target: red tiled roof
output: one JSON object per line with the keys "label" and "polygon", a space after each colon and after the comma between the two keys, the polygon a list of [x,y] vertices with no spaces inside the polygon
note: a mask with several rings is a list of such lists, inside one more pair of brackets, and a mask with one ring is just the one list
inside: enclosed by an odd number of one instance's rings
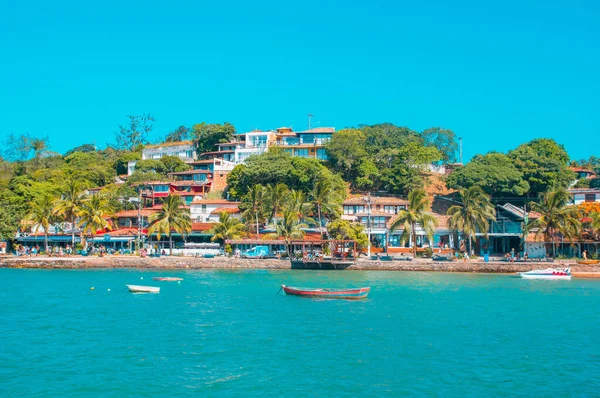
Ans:
{"label": "red tiled roof", "polygon": [[[111,236],[111,237],[120,236],[135,236],[139,233],[137,228],[122,228],[120,229],[114,230],[107,233],[105,233]],[[144,234],[147,233],[147,229],[143,229],[140,231]]]}
{"label": "red tiled roof", "polygon": [[198,222],[193,222],[192,225],[192,231],[207,231],[211,229],[215,224],[216,223]]}
{"label": "red tiled roof", "polygon": [[233,214],[240,213],[240,211],[238,207],[224,208],[226,207],[219,207],[221,208],[217,208],[210,213],[213,214],[218,214],[222,212],[225,212],[229,214]]}
{"label": "red tiled roof", "polygon": [[188,186],[194,186],[199,187],[210,184],[210,182],[198,182],[194,181],[178,180],[179,181],[174,181],[170,182],[170,185],[175,187]]}
{"label": "red tiled roof", "polygon": [[236,205],[236,206],[240,203],[235,201],[230,201],[226,199],[203,199],[201,200],[197,200],[192,202],[192,204],[227,204]]}
{"label": "red tiled roof", "polygon": [[186,171],[169,173],[169,175],[185,175],[204,174],[208,174],[212,173],[208,170],[188,170]]}
{"label": "red tiled roof", "polygon": [[[118,212],[114,217],[121,218],[138,217],[138,210],[126,210],[124,211]],[[156,210],[148,209],[141,209],[139,212],[141,217],[147,217],[156,212]]]}

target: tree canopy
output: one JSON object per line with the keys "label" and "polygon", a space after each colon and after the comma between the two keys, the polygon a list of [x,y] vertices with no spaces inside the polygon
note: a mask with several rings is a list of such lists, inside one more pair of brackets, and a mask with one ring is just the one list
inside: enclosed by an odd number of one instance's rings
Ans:
{"label": "tree canopy", "polygon": [[232,141],[236,131],[234,126],[230,123],[226,122],[222,124],[211,124],[203,122],[202,123],[196,124],[192,127],[192,135],[197,141],[197,147],[198,153],[209,152],[214,151],[218,149],[216,145],[220,143],[224,143]]}

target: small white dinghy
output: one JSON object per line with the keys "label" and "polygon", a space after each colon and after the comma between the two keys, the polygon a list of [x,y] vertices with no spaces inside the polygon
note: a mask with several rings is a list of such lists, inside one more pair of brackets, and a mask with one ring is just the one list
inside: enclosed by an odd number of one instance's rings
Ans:
{"label": "small white dinghy", "polygon": [[540,279],[563,280],[568,280],[573,279],[569,268],[562,269],[552,268],[548,268],[544,270],[534,270],[526,272],[520,272],[519,274],[521,278],[528,279]]}
{"label": "small white dinghy", "polygon": [[135,293],[159,293],[161,288],[157,287],[147,286],[133,285],[126,285],[130,292]]}

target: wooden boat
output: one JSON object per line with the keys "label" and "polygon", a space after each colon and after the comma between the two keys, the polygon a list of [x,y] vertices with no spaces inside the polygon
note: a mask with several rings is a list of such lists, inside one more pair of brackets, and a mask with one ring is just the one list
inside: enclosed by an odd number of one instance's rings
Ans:
{"label": "wooden boat", "polygon": [[165,281],[169,282],[182,281],[183,279],[184,278],[170,277],[154,277],[151,279],[158,281]]}
{"label": "wooden boat", "polygon": [[147,286],[133,285],[126,285],[130,292],[135,293],[159,293],[161,288],[157,287]]}
{"label": "wooden boat", "polygon": [[570,268],[561,269],[553,268],[548,268],[544,270],[534,270],[526,272],[520,272],[519,274],[521,278],[526,279],[538,279],[561,280],[570,280],[572,277],[570,270]]}
{"label": "wooden boat", "polygon": [[285,285],[281,285],[286,295],[291,295],[316,298],[337,299],[359,299],[366,298],[370,290],[370,287],[343,289],[337,289],[325,288],[321,289],[307,288],[302,288],[290,287]]}
{"label": "wooden boat", "polygon": [[600,260],[588,259],[586,260],[580,260],[576,261],[577,264],[584,265],[596,265],[600,263]]}

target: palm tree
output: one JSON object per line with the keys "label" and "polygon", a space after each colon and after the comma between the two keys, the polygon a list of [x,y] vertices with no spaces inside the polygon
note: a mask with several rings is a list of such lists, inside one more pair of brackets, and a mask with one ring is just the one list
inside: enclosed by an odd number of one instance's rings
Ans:
{"label": "palm tree", "polygon": [[47,138],[43,138],[41,139],[37,138],[33,138],[29,143],[29,148],[34,151],[34,153],[35,159],[39,159],[45,155],[48,151],[49,147],[48,148]]}
{"label": "palm tree", "polygon": [[104,194],[96,194],[82,201],[80,208],[77,214],[79,218],[79,225],[82,229],[81,232],[82,236],[87,233],[90,236],[94,236],[98,230],[105,229],[111,229],[111,225],[109,219],[113,212],[109,199]]}
{"label": "palm tree", "polygon": [[261,217],[264,210],[264,203],[266,198],[265,191],[265,187],[259,184],[252,186],[244,198],[245,200],[250,206],[243,214],[244,219],[249,220],[255,220],[256,228],[256,234],[259,235],[259,217]]}
{"label": "palm tree", "polygon": [[311,218],[307,216],[311,211],[312,205],[307,199],[306,195],[303,191],[291,189],[287,202],[285,205],[285,210],[295,213],[295,217],[296,217],[298,221],[303,220],[313,224],[316,222]]}
{"label": "palm tree", "polygon": [[172,235],[171,231],[175,231],[184,236],[190,233],[192,228],[192,224],[189,212],[184,206],[179,195],[171,195],[166,198],[162,207],[158,212],[152,214],[149,218],[150,223],[148,229],[148,235],[156,232],[158,240],[160,240],[163,233],[169,237],[170,249],[170,255],[172,255],[172,250],[173,246],[172,239]]}
{"label": "palm tree", "polygon": [[560,235],[570,238],[576,235],[581,226],[577,210],[575,206],[568,206],[570,199],[569,193],[564,189],[557,189],[557,190],[541,193],[539,197],[539,202],[534,202],[530,205],[532,210],[540,214],[539,218],[532,222],[531,227],[533,229],[537,228],[536,237],[542,235],[546,242],[551,242],[553,249],[553,256],[556,256],[556,242]]}
{"label": "palm tree", "polygon": [[473,186],[460,191],[461,200],[459,204],[453,206],[448,209],[447,214],[450,218],[448,220],[448,226],[451,231],[461,231],[463,235],[468,237],[469,245],[469,251],[472,251],[472,241],[478,231],[482,232],[487,239],[490,222],[496,220],[494,205],[491,203],[490,198],[479,186]]}
{"label": "palm tree", "polygon": [[301,223],[297,212],[293,211],[293,209],[285,209],[283,213],[283,218],[276,223],[276,232],[266,234],[262,239],[267,239],[284,238],[289,258],[291,258],[292,254],[290,249],[291,247],[291,239],[303,239],[305,235],[304,229],[309,227],[306,223]]}
{"label": "palm tree", "polygon": [[390,231],[395,231],[398,227],[402,227],[403,231],[401,235],[401,243],[404,244],[412,235],[413,249],[413,254],[416,258],[417,249],[416,242],[416,229],[419,225],[426,233],[430,242],[433,240],[434,229],[438,222],[433,215],[428,212],[429,208],[429,199],[424,189],[417,189],[410,192],[408,196],[408,209],[400,211],[396,219],[390,227]]}
{"label": "palm tree", "polygon": [[271,209],[270,215],[267,221],[271,222],[276,215],[280,212],[284,205],[287,199],[289,194],[289,190],[287,186],[283,183],[279,183],[275,185],[267,185],[266,190],[266,195],[268,204]]}
{"label": "palm tree", "polygon": [[75,249],[75,222],[77,215],[80,210],[84,196],[84,194],[81,182],[75,179],[71,178],[66,183],[63,190],[61,199],[58,200],[55,209],[56,214],[67,218],[71,222],[72,238],[72,248]]}
{"label": "palm tree", "polygon": [[55,208],[54,198],[48,194],[42,194],[29,204],[29,210],[24,220],[34,224],[34,234],[38,232],[40,227],[44,230],[45,244],[45,252],[48,253],[48,232],[51,224],[56,220],[54,208]]}
{"label": "palm tree", "polygon": [[343,200],[335,189],[330,179],[320,178],[315,184],[309,195],[311,201],[314,207],[316,208],[321,238],[323,235],[323,223],[322,219],[323,215],[329,216],[329,221],[334,218],[337,218],[341,212],[341,204]]}
{"label": "palm tree", "polygon": [[246,227],[241,221],[236,218],[231,216],[228,212],[224,211],[219,214],[219,222],[214,225],[208,232],[213,235],[210,241],[219,241],[224,244],[226,240],[233,239],[238,239],[245,234]]}

